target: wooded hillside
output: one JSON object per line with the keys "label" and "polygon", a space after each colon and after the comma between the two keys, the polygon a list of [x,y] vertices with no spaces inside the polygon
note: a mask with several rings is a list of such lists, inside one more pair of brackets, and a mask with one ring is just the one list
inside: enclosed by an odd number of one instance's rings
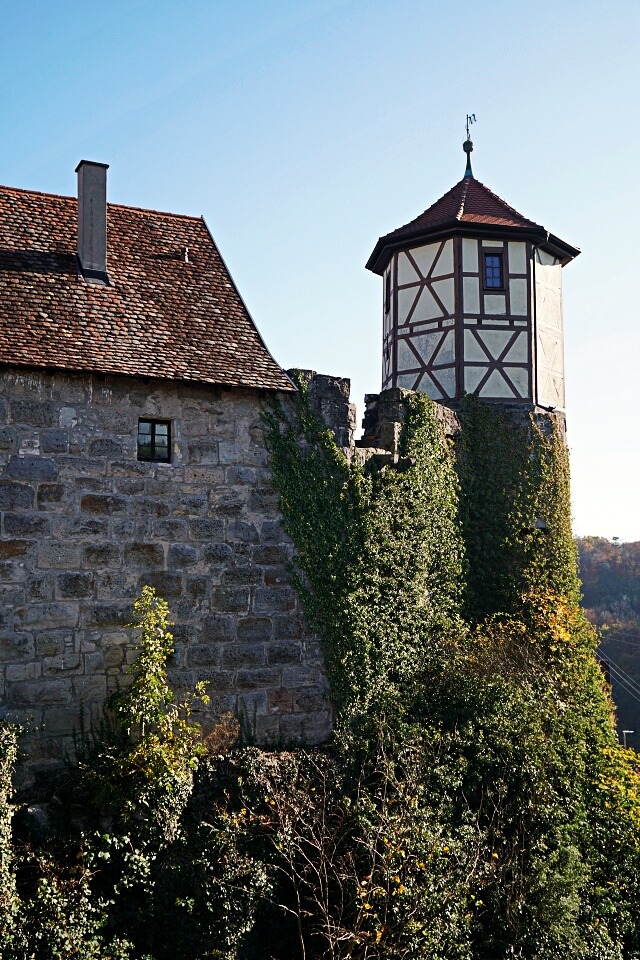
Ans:
{"label": "wooded hillside", "polygon": [[601,641],[599,651],[602,658],[609,666],[614,698],[617,707],[619,733],[624,729],[635,731],[633,735],[628,735],[626,743],[640,750],[640,542],[616,543],[600,537],[584,537],[577,540],[584,597],[583,602],[588,618],[599,630]]}

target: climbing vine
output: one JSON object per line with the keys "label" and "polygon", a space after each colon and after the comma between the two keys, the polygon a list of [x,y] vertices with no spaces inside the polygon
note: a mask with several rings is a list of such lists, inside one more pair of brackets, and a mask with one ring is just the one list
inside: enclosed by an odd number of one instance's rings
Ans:
{"label": "climbing vine", "polygon": [[568,454],[558,419],[508,411],[484,403],[475,396],[466,396],[460,413],[461,431],[457,445],[460,482],[460,513],[468,562],[468,575],[465,606],[467,614],[476,621],[496,612],[515,612],[519,607],[523,593],[533,588],[550,589],[575,601],[579,599],[576,550],[571,530]]}
{"label": "climbing vine", "polygon": [[409,397],[398,462],[370,460],[363,466],[356,457],[349,460],[308,404],[303,381],[288,417],[279,405],[268,417],[269,441],[276,484],[279,489],[285,525],[297,548],[295,580],[309,620],[321,637],[334,700],[339,712],[347,714],[401,712],[411,701],[412,691],[428,665],[435,669],[444,651],[444,638],[459,615],[463,574],[463,546],[457,516],[457,484],[452,453],[445,441],[432,401],[422,394]]}

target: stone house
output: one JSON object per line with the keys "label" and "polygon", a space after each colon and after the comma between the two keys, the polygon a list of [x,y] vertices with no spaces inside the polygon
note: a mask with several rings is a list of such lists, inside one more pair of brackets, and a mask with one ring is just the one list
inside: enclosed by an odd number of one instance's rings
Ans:
{"label": "stone house", "polygon": [[[172,680],[179,686],[208,681],[215,715],[231,709],[242,715],[258,741],[322,740],[331,726],[318,641],[306,633],[286,566],[291,554],[270,481],[261,414],[270,397],[292,395],[293,384],[267,350],[202,219],[106,203],[106,166],[83,161],[78,168],[78,199],[0,187],[0,714],[24,725],[33,769],[58,763],[79,719],[80,704],[93,717],[132,657],[129,623],[132,600],[147,582],[168,600],[175,623]],[[325,381],[325,400],[348,428],[348,387]]]}

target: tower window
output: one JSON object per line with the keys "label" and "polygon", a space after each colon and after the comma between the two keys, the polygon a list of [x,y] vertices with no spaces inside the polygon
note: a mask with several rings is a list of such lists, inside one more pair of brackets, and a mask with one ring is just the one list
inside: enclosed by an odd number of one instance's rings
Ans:
{"label": "tower window", "polygon": [[391,305],[391,273],[390,268],[386,274],[385,281],[385,303],[384,310],[385,314],[389,313]]}
{"label": "tower window", "polygon": [[484,253],[484,285],[485,289],[504,289],[503,266],[503,255],[500,253],[491,253],[493,254]]}
{"label": "tower window", "polygon": [[170,462],[171,436],[170,422],[158,420],[141,420],[138,425],[138,440],[137,451],[138,461]]}

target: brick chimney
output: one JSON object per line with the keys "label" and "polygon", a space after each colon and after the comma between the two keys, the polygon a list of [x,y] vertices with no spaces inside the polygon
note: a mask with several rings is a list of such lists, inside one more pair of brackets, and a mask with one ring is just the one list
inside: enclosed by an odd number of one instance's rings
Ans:
{"label": "brick chimney", "polygon": [[76,169],[78,176],[78,255],[84,278],[107,282],[106,245],[107,239],[106,192],[106,172],[109,164],[81,160]]}

